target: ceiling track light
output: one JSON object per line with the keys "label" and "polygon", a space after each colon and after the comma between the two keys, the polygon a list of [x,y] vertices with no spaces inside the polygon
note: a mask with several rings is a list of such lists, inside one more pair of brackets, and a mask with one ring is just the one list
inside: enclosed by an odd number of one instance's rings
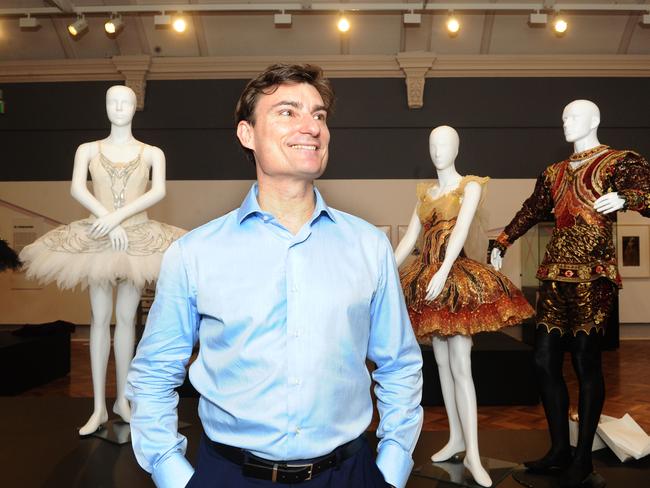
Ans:
{"label": "ceiling track light", "polygon": [[154,15],[154,26],[157,27],[167,27],[171,26],[172,22],[172,18],[171,15],[165,14],[165,12],[164,11],[159,14]]}
{"label": "ceiling track light", "polygon": [[274,23],[276,27],[290,27],[292,24],[292,15],[290,14],[286,14],[284,10],[281,11],[283,12],[274,14]]}
{"label": "ceiling track light", "polygon": [[342,33],[346,33],[350,30],[351,25],[348,19],[341,13],[338,20],[337,25],[338,30]]}
{"label": "ceiling track light", "polygon": [[456,17],[454,16],[453,11],[450,11],[449,16],[446,22],[446,27],[450,36],[453,37],[457,35],[460,29],[460,23]]}
{"label": "ceiling track light", "polygon": [[117,14],[112,14],[110,19],[105,22],[104,27],[107,34],[112,35],[116,35],[124,27],[124,23],[121,16]]}
{"label": "ceiling track light", "polygon": [[37,29],[40,25],[40,24],[37,18],[33,17],[32,17],[28,12],[26,17],[21,17],[19,20],[19,28],[22,29]]}
{"label": "ceiling track light", "polygon": [[84,16],[82,15],[77,17],[76,21],[68,25],[68,32],[75,38],[88,29],[88,23]]}
{"label": "ceiling track light", "polygon": [[650,11],[642,16],[641,23],[645,26],[650,26]]}
{"label": "ceiling track light", "polygon": [[553,27],[555,34],[559,37],[563,36],[566,32],[568,28],[568,23],[558,12],[553,22]]}
{"label": "ceiling track light", "polygon": [[417,14],[412,11],[411,9],[410,13],[404,13],[403,16],[403,23],[406,25],[420,25],[421,23],[421,14],[417,13]]}
{"label": "ceiling track light", "polygon": [[183,33],[186,31],[187,27],[187,23],[181,12],[179,12],[179,13],[175,18],[172,23],[172,27],[175,31],[179,33]]}
{"label": "ceiling track light", "polygon": [[548,15],[545,13],[541,13],[537,11],[532,13],[529,16],[529,23],[531,26],[535,26],[537,27],[546,25],[548,21]]}

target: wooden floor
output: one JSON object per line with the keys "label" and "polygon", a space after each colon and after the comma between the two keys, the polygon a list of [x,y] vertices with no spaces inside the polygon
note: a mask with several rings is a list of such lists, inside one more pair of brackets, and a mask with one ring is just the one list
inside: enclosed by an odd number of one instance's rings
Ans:
{"label": "wooden floor", "polygon": [[[623,341],[618,351],[603,352],[603,359],[607,396],[603,413],[615,417],[622,417],[627,411],[648,432],[650,432],[650,341]],[[41,396],[92,397],[92,385],[90,373],[90,363],[87,341],[72,341],[71,374],[44,386],[24,392],[21,396]],[[478,407],[479,429],[484,430],[510,429],[515,430],[546,429],[546,422],[541,405],[531,406]],[[443,407],[426,407],[423,431],[447,431],[447,417]],[[567,356],[565,364],[565,373],[573,407],[577,406],[577,382]],[[115,397],[114,365],[111,357],[107,381],[107,398]]]}

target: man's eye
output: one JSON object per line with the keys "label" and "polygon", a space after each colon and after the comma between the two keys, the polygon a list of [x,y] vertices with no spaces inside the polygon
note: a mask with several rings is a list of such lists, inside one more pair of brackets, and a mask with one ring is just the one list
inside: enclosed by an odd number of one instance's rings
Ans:
{"label": "man's eye", "polygon": [[314,119],[317,120],[322,120],[320,121],[326,120],[326,114],[322,113],[318,113],[314,115]]}
{"label": "man's eye", "polygon": [[292,111],[289,109],[285,109],[280,111],[280,115],[285,116],[290,116],[292,115]]}

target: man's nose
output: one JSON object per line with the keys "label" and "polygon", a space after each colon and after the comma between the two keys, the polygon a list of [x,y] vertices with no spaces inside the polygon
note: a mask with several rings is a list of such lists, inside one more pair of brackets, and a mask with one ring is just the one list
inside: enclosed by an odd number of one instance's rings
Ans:
{"label": "man's nose", "polygon": [[315,136],[319,135],[321,128],[319,123],[312,114],[303,114],[301,118],[301,131]]}

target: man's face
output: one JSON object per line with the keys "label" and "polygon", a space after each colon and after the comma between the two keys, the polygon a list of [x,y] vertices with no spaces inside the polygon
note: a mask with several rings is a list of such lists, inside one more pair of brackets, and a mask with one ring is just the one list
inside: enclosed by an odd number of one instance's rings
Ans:
{"label": "man's face", "polygon": [[254,113],[254,125],[242,120],[237,127],[237,134],[243,146],[254,151],[258,177],[296,178],[306,180],[312,180],[319,177],[325,170],[328,158],[328,147],[330,136],[326,121],[327,115],[322,98],[316,89],[308,83],[279,85],[273,93],[259,96]]}
{"label": "man's face", "polygon": [[590,134],[594,128],[594,120],[592,111],[580,105],[581,104],[572,103],[567,106],[564,111],[562,116],[565,138],[567,142],[572,143],[584,138]]}

